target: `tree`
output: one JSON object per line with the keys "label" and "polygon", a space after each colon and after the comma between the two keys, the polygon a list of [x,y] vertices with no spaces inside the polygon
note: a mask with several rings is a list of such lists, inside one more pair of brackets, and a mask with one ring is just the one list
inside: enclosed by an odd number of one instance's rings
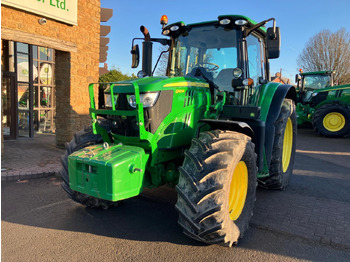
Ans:
{"label": "tree", "polygon": [[[114,82],[122,81],[132,79],[134,79],[138,77],[133,74],[131,76],[124,74],[119,70],[115,69],[113,69],[108,72],[109,73],[104,74],[99,77],[99,83],[103,83]],[[99,109],[101,104],[102,106],[103,109],[105,103],[103,94],[108,85],[103,84],[99,84],[98,101],[99,107]]]}
{"label": "tree", "polygon": [[119,70],[115,69],[113,69],[108,72],[109,73],[104,74],[99,77],[99,82],[115,82],[127,80],[132,79],[138,78],[133,74],[131,76],[124,74]]}
{"label": "tree", "polygon": [[335,70],[335,82],[342,84],[350,83],[350,34],[343,27],[337,31],[333,33],[329,30],[323,30],[314,36],[310,38],[302,52],[299,56],[297,62],[298,66],[306,72],[309,71],[324,71]]}

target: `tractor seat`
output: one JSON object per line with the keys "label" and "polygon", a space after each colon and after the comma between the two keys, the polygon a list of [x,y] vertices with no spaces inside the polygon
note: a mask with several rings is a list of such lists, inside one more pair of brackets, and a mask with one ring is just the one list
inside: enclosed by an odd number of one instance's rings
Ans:
{"label": "tractor seat", "polygon": [[215,79],[214,77],[214,82],[218,87],[219,85],[220,90],[223,91],[233,92],[232,84],[233,74],[233,68],[229,68],[225,69],[222,69],[216,77]]}

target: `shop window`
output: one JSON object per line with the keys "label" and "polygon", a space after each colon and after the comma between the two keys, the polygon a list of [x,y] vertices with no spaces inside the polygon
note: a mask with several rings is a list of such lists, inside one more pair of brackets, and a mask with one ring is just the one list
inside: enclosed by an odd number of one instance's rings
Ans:
{"label": "shop window", "polygon": [[55,85],[54,76],[55,50],[45,47],[36,46],[24,43],[2,40],[2,101],[4,110],[2,120],[4,135],[8,139],[15,139],[19,136],[29,137],[33,137],[35,132],[55,132]]}
{"label": "shop window", "polygon": [[54,120],[55,112],[55,93],[54,70],[54,49],[42,47],[34,46],[32,51],[33,57],[33,67],[35,68],[33,71],[34,95],[33,101],[34,109],[34,128],[38,133],[55,132],[55,124]]}

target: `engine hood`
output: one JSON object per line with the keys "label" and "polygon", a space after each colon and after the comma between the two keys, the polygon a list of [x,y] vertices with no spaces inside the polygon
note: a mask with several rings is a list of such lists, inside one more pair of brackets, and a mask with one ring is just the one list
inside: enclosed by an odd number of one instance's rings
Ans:
{"label": "engine hood", "polygon": [[[166,90],[172,90],[181,87],[196,87],[209,88],[209,84],[202,79],[187,77],[145,77],[147,78],[135,79],[113,83],[113,93],[134,93],[134,84],[138,84],[140,92],[148,92]],[[110,93],[110,86],[105,91],[105,93]]]}

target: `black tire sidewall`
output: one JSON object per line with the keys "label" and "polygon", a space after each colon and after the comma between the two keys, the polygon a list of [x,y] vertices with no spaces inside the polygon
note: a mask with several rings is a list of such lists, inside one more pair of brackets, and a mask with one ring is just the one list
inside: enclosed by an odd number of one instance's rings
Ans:
{"label": "black tire sidewall", "polygon": [[[284,99],[279,116],[275,124],[275,130],[274,141],[271,160],[269,171],[271,176],[267,180],[265,186],[270,189],[285,189],[289,183],[290,175],[292,174],[294,163],[295,157],[296,143],[297,129],[296,110],[294,101],[290,99]],[[288,167],[284,173],[283,168],[283,143],[288,119],[292,120],[292,133],[293,138],[290,159]]]}
{"label": "black tire sidewall", "polygon": [[[320,106],[322,107],[318,108],[312,120],[315,131],[324,136],[329,137],[342,137],[349,133],[350,131],[350,110],[339,104],[327,104],[329,105]],[[332,132],[325,128],[323,124],[323,121],[326,115],[327,115],[334,112],[335,113],[340,113],[345,119],[345,123],[344,127],[340,130],[335,132]]]}

